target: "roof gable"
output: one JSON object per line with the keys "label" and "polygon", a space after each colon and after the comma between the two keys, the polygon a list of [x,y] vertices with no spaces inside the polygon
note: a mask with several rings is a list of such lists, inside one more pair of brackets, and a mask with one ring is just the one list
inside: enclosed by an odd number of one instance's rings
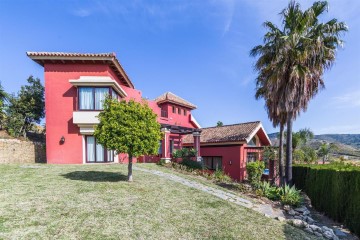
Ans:
{"label": "roof gable", "polygon": [[191,109],[195,109],[197,108],[196,105],[195,105],[180,97],[170,92],[166,92],[155,99],[153,100],[159,104],[166,102],[174,103],[188,108]]}
{"label": "roof gable", "polygon": [[[265,132],[260,121],[251,122],[229,125],[225,125],[220,127],[216,127],[202,128],[200,139],[200,143],[215,143],[236,142],[248,142],[256,135],[259,130],[261,130],[261,134],[267,139],[269,144],[271,144],[270,141]],[[186,135],[183,140],[183,144],[189,144],[193,143],[193,139],[192,135]]]}

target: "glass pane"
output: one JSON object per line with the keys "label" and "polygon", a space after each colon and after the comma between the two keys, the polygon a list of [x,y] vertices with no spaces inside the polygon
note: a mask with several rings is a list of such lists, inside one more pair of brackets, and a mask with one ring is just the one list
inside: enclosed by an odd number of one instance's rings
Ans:
{"label": "glass pane", "polygon": [[160,139],[159,144],[158,154],[162,154],[162,139],[161,141]]}
{"label": "glass pane", "polygon": [[109,93],[109,89],[107,88],[95,88],[95,109],[100,110],[104,109],[103,108],[103,104],[106,97]]}
{"label": "glass pane", "polygon": [[93,96],[93,88],[84,87],[80,87],[82,88],[79,88],[79,109],[82,110],[89,109],[93,109],[93,105],[94,101]]}
{"label": "glass pane", "polygon": [[214,157],[214,163],[215,167],[214,165],[215,170],[222,170],[222,158],[220,157]]}
{"label": "glass pane", "polygon": [[87,162],[95,162],[95,150],[94,146],[95,142],[95,138],[92,136],[87,136],[87,142],[86,140],[87,146],[86,145],[87,153]]}
{"label": "glass pane", "polygon": [[103,146],[97,143],[96,144],[96,162],[104,162],[104,150]]}
{"label": "glass pane", "polygon": [[107,161],[109,162],[113,162],[114,160],[114,153],[113,155],[114,152],[110,150],[108,150],[107,153]]}

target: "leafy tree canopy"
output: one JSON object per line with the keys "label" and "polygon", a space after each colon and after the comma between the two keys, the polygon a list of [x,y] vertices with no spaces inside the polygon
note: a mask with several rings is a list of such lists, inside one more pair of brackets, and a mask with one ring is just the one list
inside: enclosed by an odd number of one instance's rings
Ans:
{"label": "leafy tree canopy", "polygon": [[223,126],[223,122],[222,121],[218,121],[217,123],[217,127],[219,127]]}
{"label": "leafy tree canopy", "polygon": [[137,157],[143,155],[151,155],[157,153],[159,146],[159,142],[161,139],[160,125],[157,121],[157,116],[145,102],[141,103],[131,100],[127,102],[123,101],[119,102],[115,99],[107,98],[104,104],[104,110],[99,115],[100,124],[96,127],[94,135],[99,143],[108,149],[116,151],[118,153],[127,153],[129,156],[129,173],[128,175],[129,181],[132,181],[132,157]]}
{"label": "leafy tree canopy", "polygon": [[5,129],[12,135],[16,137],[22,135],[26,138],[26,132],[30,130],[34,123],[40,123],[41,120],[45,115],[44,86],[41,83],[39,78],[35,79],[32,75],[27,79],[28,85],[22,86],[20,90],[17,95],[12,95],[8,96],[8,106],[6,110],[7,117]]}

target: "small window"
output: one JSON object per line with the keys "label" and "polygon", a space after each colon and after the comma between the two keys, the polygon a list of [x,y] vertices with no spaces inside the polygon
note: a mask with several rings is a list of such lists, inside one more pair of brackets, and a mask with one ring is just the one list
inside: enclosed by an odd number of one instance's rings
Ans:
{"label": "small window", "polygon": [[183,109],[183,113],[185,117],[187,114],[187,113],[186,109]]}
{"label": "small window", "polygon": [[103,104],[106,97],[110,93],[110,89],[106,87],[95,87],[97,88],[91,87],[80,87],[78,91],[79,95],[78,98],[78,106],[79,110],[103,110]]}
{"label": "small window", "polygon": [[249,141],[248,145],[251,146],[256,146],[256,137],[254,137]]}
{"label": "small window", "polygon": [[257,153],[253,152],[248,152],[247,155],[247,160],[248,164],[250,162],[255,162],[257,159]]}
{"label": "small window", "polygon": [[178,114],[181,114],[181,108],[178,108]]}
{"label": "small window", "polygon": [[207,169],[212,170],[222,170],[222,157],[203,157],[203,161],[205,166],[206,166]]}
{"label": "small window", "polygon": [[176,113],[176,109],[175,106],[172,106],[172,113]]}

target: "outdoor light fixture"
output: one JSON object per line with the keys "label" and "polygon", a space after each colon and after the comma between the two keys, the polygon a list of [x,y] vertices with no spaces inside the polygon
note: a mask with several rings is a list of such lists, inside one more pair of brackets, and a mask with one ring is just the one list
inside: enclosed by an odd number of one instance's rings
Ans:
{"label": "outdoor light fixture", "polygon": [[232,161],[230,159],[229,164],[230,165],[232,165]]}
{"label": "outdoor light fixture", "polygon": [[60,144],[64,144],[65,140],[65,137],[63,135],[60,140]]}

